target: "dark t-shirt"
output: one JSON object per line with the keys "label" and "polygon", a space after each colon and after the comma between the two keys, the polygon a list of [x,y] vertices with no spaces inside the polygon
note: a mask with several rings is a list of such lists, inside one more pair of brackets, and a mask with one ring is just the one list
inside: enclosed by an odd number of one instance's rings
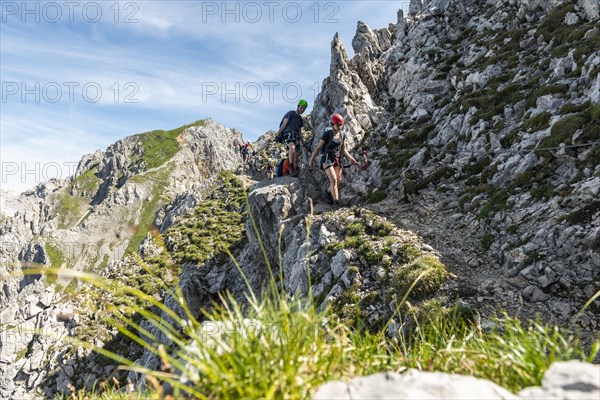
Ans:
{"label": "dark t-shirt", "polygon": [[326,128],[321,138],[325,143],[322,148],[321,153],[326,154],[332,157],[339,157],[342,145],[345,139],[345,136],[343,132],[341,132],[341,136],[338,143],[334,138],[334,132],[332,128]]}
{"label": "dark t-shirt", "polygon": [[285,133],[290,132],[295,135],[299,135],[300,130],[303,126],[303,121],[302,117],[293,110],[286,113],[281,122],[280,127],[284,119],[288,119],[288,123],[285,128],[283,132]]}

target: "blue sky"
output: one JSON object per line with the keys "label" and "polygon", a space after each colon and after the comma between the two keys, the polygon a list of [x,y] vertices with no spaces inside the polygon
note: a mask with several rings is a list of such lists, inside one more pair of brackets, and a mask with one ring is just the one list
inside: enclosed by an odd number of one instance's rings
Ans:
{"label": "blue sky", "polygon": [[395,23],[397,10],[406,7],[406,1],[167,1],[11,1],[1,0],[0,65],[2,88],[0,107],[0,152],[2,168],[1,188],[20,191],[56,175],[64,178],[71,174],[82,155],[101,149],[126,136],[155,129],[171,129],[199,119],[210,117],[226,126],[239,129],[247,140],[254,140],[268,130],[276,128],[282,116],[302,97],[309,101],[309,112],[324,78],[329,74],[330,44],[334,34],[339,32],[350,56],[357,21],[362,20],[375,29]]}

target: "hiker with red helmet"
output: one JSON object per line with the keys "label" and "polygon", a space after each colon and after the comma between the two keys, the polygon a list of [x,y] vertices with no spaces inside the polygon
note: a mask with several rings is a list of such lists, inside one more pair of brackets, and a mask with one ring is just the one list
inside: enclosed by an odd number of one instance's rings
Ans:
{"label": "hiker with red helmet", "polygon": [[343,131],[344,118],[339,114],[334,114],[330,121],[332,126],[325,129],[321,138],[317,146],[313,152],[308,165],[310,170],[312,170],[315,158],[317,153],[321,152],[320,166],[325,172],[329,180],[328,195],[331,202],[335,205],[341,205],[339,193],[339,185],[342,181],[342,166],[340,162],[340,155],[344,156],[353,164],[358,163],[348,152],[345,145],[345,134]]}
{"label": "hiker with red helmet", "polygon": [[252,148],[252,144],[251,146],[250,142],[246,142],[245,144],[240,146],[240,150],[242,155],[244,165],[245,164],[246,164],[250,156],[250,151]]}
{"label": "hiker with red helmet", "polygon": [[280,124],[279,130],[277,131],[276,136],[283,134],[283,143],[285,143],[288,148],[288,159],[292,169],[292,176],[297,176],[299,172],[298,159],[298,147],[300,143],[301,133],[303,125],[303,120],[301,114],[305,111],[308,106],[308,102],[305,100],[300,100],[297,105],[297,109],[289,111],[284,116]]}

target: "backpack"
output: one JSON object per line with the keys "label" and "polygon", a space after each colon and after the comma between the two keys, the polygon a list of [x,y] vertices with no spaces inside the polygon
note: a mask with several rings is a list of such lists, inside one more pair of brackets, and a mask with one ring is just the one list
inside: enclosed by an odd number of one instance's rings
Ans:
{"label": "backpack", "polygon": [[276,143],[283,143],[284,134],[282,131],[280,134],[275,136],[275,139],[274,139]]}
{"label": "backpack", "polygon": [[[276,135],[274,139],[276,143],[283,143],[284,139],[284,132],[282,132],[277,135]],[[280,122],[279,127],[280,129],[282,125],[285,118],[285,115]]]}
{"label": "backpack", "polygon": [[283,175],[283,166],[284,162],[286,159],[284,158],[279,161],[276,166],[276,177],[282,177]]}

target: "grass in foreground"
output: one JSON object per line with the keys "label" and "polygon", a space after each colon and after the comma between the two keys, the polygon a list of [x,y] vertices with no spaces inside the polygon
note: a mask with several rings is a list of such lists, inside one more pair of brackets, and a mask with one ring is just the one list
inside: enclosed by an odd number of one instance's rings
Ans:
{"label": "grass in foreground", "polygon": [[[553,362],[574,359],[592,361],[600,350],[600,337],[596,340],[589,351],[570,333],[536,322],[525,324],[506,315],[496,318],[491,329],[483,330],[472,312],[458,307],[446,307],[438,300],[426,301],[414,307],[404,301],[422,277],[436,270],[430,266],[415,277],[393,317],[381,330],[356,329],[343,322],[333,309],[318,310],[312,296],[305,298],[291,297],[279,291],[272,271],[268,291],[259,295],[250,291],[243,304],[226,294],[209,312],[204,310],[200,321],[188,307],[179,288],[171,289],[164,282],[162,290],[169,295],[164,302],[138,289],[77,272],[72,275],[108,292],[116,298],[137,298],[128,305],[132,311],[151,323],[153,330],[145,329],[128,315],[115,313],[113,325],[120,333],[155,355],[161,362],[160,371],[151,371],[104,348],[87,346],[122,365],[121,369],[137,372],[145,378],[147,392],[134,391],[128,382],[120,381],[118,386],[105,383],[103,388],[89,392],[73,392],[71,399],[106,399],[179,398],[186,397],[204,399],[274,398],[307,399],[325,382],[386,371],[402,372],[408,368],[469,375],[490,380],[514,392],[529,386],[540,385],[542,375]],[[169,298],[178,300],[178,313],[166,306]],[[155,338],[159,331],[166,340],[168,348]],[[241,268],[236,266],[250,288]],[[586,305],[598,298],[599,292]]]}
{"label": "grass in foreground", "polygon": [[[145,393],[112,389],[73,394],[72,399],[154,398],[167,395],[177,398],[183,395],[201,399],[218,398],[310,398],[318,386],[328,381],[385,371],[403,372],[407,368],[465,374],[488,379],[515,392],[525,387],[540,384],[542,375],[553,362],[572,359],[591,360],[598,354],[600,340],[596,341],[591,351],[587,352],[576,338],[555,328],[536,323],[527,326],[505,315],[495,320],[495,328],[486,332],[457,308],[446,308],[436,303],[418,313],[409,306],[403,308],[404,316],[397,315],[395,319],[404,321],[404,333],[391,340],[385,330],[375,333],[354,330],[345,325],[329,310],[319,311],[306,299],[291,298],[278,294],[263,296],[262,300],[248,299],[248,305],[243,307],[232,298],[222,299],[224,305],[218,306],[201,322],[194,319],[185,304],[181,304],[187,315],[179,317],[160,303],[156,306],[170,316],[177,326],[168,325],[165,318],[151,317],[152,324],[164,333],[173,343],[168,352],[161,344],[151,342],[149,332],[138,333],[139,326],[131,321],[129,328],[119,328],[162,359],[162,371],[149,371],[115,355],[115,360],[126,365],[122,368],[144,373],[151,390]],[[97,353],[113,356],[104,349],[96,348]]]}

